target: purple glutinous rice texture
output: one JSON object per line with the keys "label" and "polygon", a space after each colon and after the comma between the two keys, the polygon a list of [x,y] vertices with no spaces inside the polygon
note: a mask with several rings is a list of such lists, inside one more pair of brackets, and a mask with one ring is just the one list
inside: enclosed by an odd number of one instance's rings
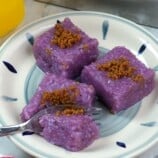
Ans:
{"label": "purple glutinous rice texture", "polygon": [[78,88],[79,92],[79,94],[76,98],[76,104],[79,105],[86,106],[84,107],[90,108],[94,103],[95,96],[95,92],[94,87],[83,83],[81,83],[68,79],[65,78],[61,76],[60,77],[50,73],[46,73],[38,88],[33,96],[30,101],[28,105],[25,106],[21,114],[21,117],[23,121],[25,121],[31,118],[32,116],[43,108],[40,104],[41,100],[42,94],[47,91],[47,92],[51,92],[54,90],[55,90],[68,87],[72,85],[74,85]]}
{"label": "purple glutinous rice texture", "polygon": [[[40,35],[41,36],[37,37],[33,46],[33,50],[37,65],[45,72],[49,72],[69,78],[73,78],[79,76],[81,71],[85,64],[86,65],[87,65],[96,60],[99,54],[98,46],[98,42],[97,39],[91,38],[84,32],[72,23],[70,19],[69,18],[65,18],[61,23],[64,27],[64,28],[69,30],[73,32],[79,31],[81,36],[81,41],[77,43],[70,48],[62,49],[59,47],[55,45],[50,42],[53,37],[54,29],[54,27]],[[85,50],[83,49],[83,45],[87,44],[88,48],[89,49]],[[49,53],[46,51],[49,50]]]}
{"label": "purple glutinous rice texture", "polygon": [[[133,55],[129,50],[124,47],[116,47],[110,51],[103,57],[90,65],[85,67],[82,72],[81,77],[82,82],[88,83],[93,85],[95,89],[97,94],[100,98],[110,110],[114,113],[118,112],[132,106],[133,105],[142,99],[146,96],[153,90],[154,86],[154,77],[155,73],[152,69],[148,68]],[[135,82],[130,78],[125,77],[117,80],[113,80],[111,79],[107,76],[107,72],[101,71],[100,71],[96,68],[96,64],[103,63],[119,58],[119,57],[123,57],[127,58],[130,62],[136,69],[137,73],[142,75],[144,79],[144,84]]]}
{"label": "purple glutinous rice texture", "polygon": [[41,131],[41,136],[42,136],[49,142],[56,145],[61,146],[68,150],[73,151],[77,151],[81,150],[85,148],[94,142],[99,136],[99,129],[95,122],[94,122],[90,116],[83,115],[75,116],[54,116],[50,114],[48,114],[41,117],[39,122],[43,129],[42,133]]}

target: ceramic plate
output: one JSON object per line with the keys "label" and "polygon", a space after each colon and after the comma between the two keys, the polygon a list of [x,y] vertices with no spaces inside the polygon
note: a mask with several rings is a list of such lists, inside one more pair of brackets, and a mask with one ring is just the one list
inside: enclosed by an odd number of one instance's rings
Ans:
{"label": "ceramic plate", "polygon": [[[110,114],[104,107],[98,115],[95,116],[96,122],[100,125],[101,137],[87,148],[79,152],[70,152],[60,147],[51,144],[38,135],[28,135],[24,136],[20,133],[10,137],[12,141],[27,152],[35,156],[45,158],[74,158],[89,157],[93,158],[118,157],[132,157],[144,151],[158,141],[158,101],[157,97],[158,91],[158,76],[157,72],[158,68],[158,41],[148,32],[139,26],[132,22],[122,18],[107,14],[95,12],[68,12],[52,16],[47,17],[28,25],[12,36],[1,46],[0,51],[0,122],[4,125],[16,124],[21,122],[19,115],[35,91],[43,75],[43,73],[35,66],[35,60],[33,56],[32,47],[34,40],[37,36],[51,27],[55,24],[57,20],[62,20],[66,17],[68,17],[78,26],[90,36],[98,39],[99,43],[100,52],[104,53],[116,46],[124,46],[131,50],[146,66],[151,67],[156,73],[156,85],[151,94],[146,97],[141,101],[132,107],[115,115]],[[99,102],[95,102],[97,106],[102,106]]]}

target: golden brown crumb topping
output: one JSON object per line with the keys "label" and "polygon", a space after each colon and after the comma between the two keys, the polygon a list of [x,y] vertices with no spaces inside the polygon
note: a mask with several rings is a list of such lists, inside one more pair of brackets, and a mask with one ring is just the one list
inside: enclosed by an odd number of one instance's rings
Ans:
{"label": "golden brown crumb topping", "polygon": [[142,82],[143,84],[144,80],[144,79],[142,75],[138,74],[137,75],[133,75],[132,78],[133,81],[138,82]]}
{"label": "golden brown crumb topping", "polygon": [[41,105],[44,106],[47,104],[56,105],[64,105],[75,104],[75,100],[78,95],[79,95],[79,91],[77,87],[75,85],[71,85],[71,86],[64,88],[58,89],[51,92],[44,92],[41,99]]}
{"label": "golden brown crumb topping", "polygon": [[98,70],[103,71],[107,71],[108,73],[108,77],[114,80],[119,79],[125,77],[131,78],[133,81],[138,82],[143,82],[144,80],[143,76],[139,74],[136,74],[136,68],[130,64],[130,61],[124,57],[119,57],[121,58],[114,59],[108,62],[102,64],[98,64],[97,67]]}
{"label": "golden brown crumb topping", "polygon": [[81,115],[85,114],[85,109],[82,107],[78,107],[74,105],[70,106],[69,106],[64,109],[60,111],[57,111],[56,114],[58,116],[64,116],[62,115],[66,116],[77,115]]}
{"label": "golden brown crumb topping", "polygon": [[75,33],[69,30],[64,28],[61,23],[57,23],[55,26],[54,35],[52,41],[51,39],[51,43],[56,45],[63,49],[66,48],[70,48],[75,44],[81,40],[81,35],[79,33]]}

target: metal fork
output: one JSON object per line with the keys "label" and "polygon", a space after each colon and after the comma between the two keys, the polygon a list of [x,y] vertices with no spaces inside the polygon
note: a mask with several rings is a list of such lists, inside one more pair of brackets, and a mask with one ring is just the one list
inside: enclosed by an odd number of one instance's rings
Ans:
{"label": "metal fork", "polygon": [[[43,130],[42,129],[39,123],[39,118],[44,115],[46,114],[50,114],[60,110],[63,110],[64,106],[60,105],[56,106],[51,106],[43,109],[36,113],[32,118],[25,122],[15,125],[6,126],[0,127],[0,137],[10,135],[12,135],[18,132],[21,132],[27,130],[27,131],[31,131],[38,134],[39,133]],[[92,108],[86,109],[86,114],[91,115],[95,115],[102,109],[100,108],[94,107]]]}

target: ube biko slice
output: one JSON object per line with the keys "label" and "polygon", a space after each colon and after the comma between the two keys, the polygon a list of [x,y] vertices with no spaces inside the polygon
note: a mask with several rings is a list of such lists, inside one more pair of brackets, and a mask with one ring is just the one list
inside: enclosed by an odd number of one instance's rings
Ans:
{"label": "ube biko slice", "polygon": [[91,117],[86,115],[82,115],[62,116],[57,116],[49,114],[48,114],[41,117],[39,122],[44,131],[41,132],[41,136],[43,136],[47,141],[51,143],[62,147],[68,150],[73,151],[79,151],[85,148],[94,142],[99,136],[99,129],[95,122],[93,121]]}
{"label": "ube biko slice", "polygon": [[67,104],[73,105],[71,104],[80,105],[89,108],[93,105],[95,97],[95,91],[93,87],[89,85],[68,79],[65,78],[61,76],[60,77],[50,73],[46,73],[43,79],[39,85],[35,93],[29,102],[28,105],[25,106],[21,114],[21,117],[23,121],[27,120],[40,110],[50,105],[51,106],[60,104],[69,105]]}
{"label": "ube biko slice", "polygon": [[36,60],[37,65],[45,72],[49,72],[69,78],[73,78],[79,75],[81,71],[84,66],[89,64],[93,61],[96,60],[99,53],[98,48],[98,40],[90,37],[84,32],[79,28],[73,24],[69,18],[65,18],[62,22],[59,22],[49,30],[45,32],[35,39],[35,42],[33,46],[34,55]]}
{"label": "ube biko slice", "polygon": [[129,50],[124,47],[115,47],[115,48],[108,52],[105,56],[88,66],[85,66],[84,70],[82,72],[81,76],[81,80],[86,83],[91,84],[94,86],[97,94],[109,109],[114,113],[118,112],[132,106],[133,105],[142,99],[146,96],[153,90],[154,86],[154,72],[152,69],[148,68],[132,54]]}

